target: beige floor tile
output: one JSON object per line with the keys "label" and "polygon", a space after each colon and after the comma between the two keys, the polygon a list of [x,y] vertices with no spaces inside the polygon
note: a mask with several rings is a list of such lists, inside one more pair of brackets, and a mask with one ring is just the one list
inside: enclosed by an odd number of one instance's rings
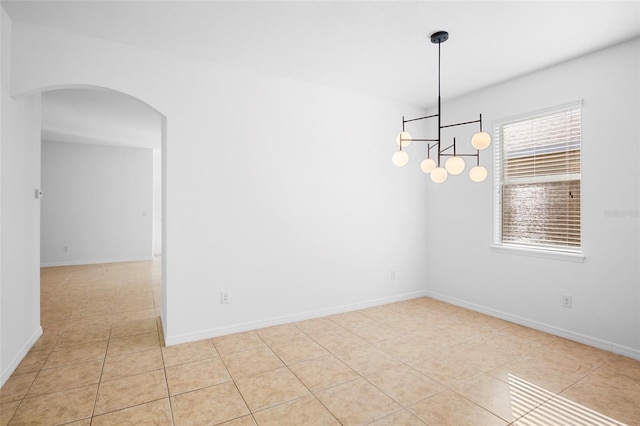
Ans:
{"label": "beige floor tile", "polygon": [[6,426],[9,422],[20,404],[21,400],[12,402],[0,404],[0,426]]}
{"label": "beige floor tile", "polygon": [[304,334],[297,328],[293,325],[289,324],[283,324],[285,325],[280,325],[256,330],[256,334],[268,345],[272,345],[274,343],[292,339],[295,338],[304,336]]}
{"label": "beige floor tile", "polygon": [[519,331],[514,335],[501,331],[493,333],[490,338],[485,340],[485,345],[491,347],[492,349],[501,347],[505,354],[512,356],[520,356],[540,346],[536,342],[536,334],[531,332],[531,340],[527,339],[527,334],[518,329]]}
{"label": "beige floor tile", "polygon": [[51,351],[46,350],[42,351],[35,351],[31,350],[25,357],[21,362],[16,369],[13,374],[18,375],[27,373],[32,372],[36,372],[40,370],[48,358]]}
{"label": "beige floor tile", "polygon": [[0,389],[0,403],[10,402],[22,399],[26,394],[37,376],[37,371],[23,374],[11,376]]}
{"label": "beige floor tile", "polygon": [[608,359],[608,361],[599,369],[603,372],[617,373],[618,374],[623,375],[640,382],[640,360],[632,359],[621,355],[617,355]]}
{"label": "beige floor tile", "polygon": [[406,318],[406,316],[398,313],[385,305],[375,307],[363,309],[359,311],[362,315],[379,323],[390,323]]}
{"label": "beige floor tile", "polygon": [[283,361],[288,365],[299,362],[323,356],[329,353],[313,340],[306,335],[302,335],[288,340],[278,340],[270,345],[271,350]]}
{"label": "beige floor tile", "polygon": [[474,337],[477,337],[477,333],[467,327],[461,328],[457,330],[453,327],[449,326],[439,326],[434,325],[430,326],[426,326],[415,332],[407,334],[406,337],[415,341],[426,345],[433,350],[440,350],[450,348],[468,341]]}
{"label": "beige floor tile", "polygon": [[401,364],[401,361],[394,358],[372,345],[368,345],[345,351],[340,351],[335,354],[339,359],[361,375],[369,375],[389,368]]}
{"label": "beige floor tile", "polygon": [[251,415],[245,415],[247,416],[240,417],[227,422],[222,423],[219,425],[224,426],[256,426],[257,424],[254,419],[255,418]]}
{"label": "beige floor tile", "polygon": [[258,425],[287,426],[296,426],[303,425],[308,426],[319,425],[340,425],[336,418],[312,395],[308,396],[255,413],[254,416]]}
{"label": "beige floor tile", "polygon": [[98,386],[96,384],[84,387],[78,388],[62,392],[24,399],[11,421],[11,424],[26,424],[53,425],[67,423],[82,419],[91,418],[93,407]]}
{"label": "beige floor tile", "polygon": [[470,341],[443,350],[441,351],[453,359],[457,360],[464,364],[467,364],[480,371],[485,372],[489,371],[508,363],[516,358],[516,355],[513,355],[500,344],[492,339],[480,342]]}
{"label": "beige floor tile", "polygon": [[148,318],[146,319],[137,320],[115,324],[112,328],[111,333],[111,338],[115,339],[153,332],[157,332],[156,319],[154,318]]}
{"label": "beige floor tile", "polygon": [[114,316],[110,314],[108,315],[102,315],[80,318],[70,319],[66,324],[68,328],[77,327],[86,327],[95,326],[112,325]]}
{"label": "beige floor tile", "polygon": [[84,419],[76,421],[70,423],[66,423],[65,426],[90,426],[91,424],[91,418],[86,418],[88,419]]}
{"label": "beige floor tile", "polygon": [[31,386],[26,396],[27,398],[41,395],[48,394],[99,383],[103,364],[103,360],[100,359],[76,364],[72,364],[40,371],[37,377]]}
{"label": "beige floor tile", "polygon": [[407,364],[421,373],[445,386],[452,386],[456,384],[470,379],[481,374],[481,372],[465,363],[452,359],[441,352],[434,351],[428,355],[416,360],[408,362]]}
{"label": "beige floor tile", "polygon": [[281,367],[283,364],[277,356],[267,347],[265,346],[234,353],[227,355],[222,355],[222,358],[231,375],[234,379],[251,375]]}
{"label": "beige floor tile", "polygon": [[545,346],[559,339],[558,337],[536,330],[516,324],[505,322],[506,325],[500,329],[500,333],[507,334],[516,339],[521,339],[527,342],[527,344],[533,347],[538,346]]}
{"label": "beige floor tile", "polygon": [[245,416],[249,414],[249,410],[233,382],[228,382],[221,384],[171,397],[174,420],[176,426],[187,425],[207,425],[216,424],[235,419]]}
{"label": "beige floor tile", "polygon": [[330,352],[335,353],[338,351],[346,351],[352,349],[356,349],[360,347],[370,345],[367,341],[347,330],[343,328],[342,329],[336,330],[330,332],[312,333],[309,335],[324,348]]}
{"label": "beige floor tile", "polygon": [[409,407],[408,409],[428,425],[451,426],[503,426],[508,423],[451,390],[448,390],[421,401]]}
{"label": "beige floor tile", "polygon": [[149,309],[134,310],[119,312],[115,313],[113,317],[113,324],[125,323],[128,322],[146,319],[156,318],[157,316],[154,308],[147,308]]}
{"label": "beige floor tile", "polygon": [[108,341],[103,341],[101,342],[91,342],[58,348],[54,348],[45,364],[43,368],[47,369],[64,365],[99,359],[103,359],[105,355]]}
{"label": "beige floor tile", "polygon": [[116,304],[115,312],[117,314],[134,311],[147,310],[155,308],[153,300],[150,296],[147,300],[141,301],[126,301]]}
{"label": "beige floor tile", "polygon": [[581,363],[577,359],[560,352],[553,351],[543,347],[535,350],[515,360],[487,373],[505,382],[509,382],[513,377],[525,380],[537,386],[545,389],[553,393],[558,393],[581,379],[591,371],[592,365]]}
{"label": "beige floor tile", "polygon": [[356,327],[351,330],[353,333],[367,341],[367,342],[374,343],[389,339],[397,336],[397,331],[390,328],[383,324],[375,324],[368,326]]}
{"label": "beige floor tile", "polygon": [[640,381],[610,370],[602,369],[589,375],[560,394],[561,397],[601,414],[631,425],[640,425]]}
{"label": "beige floor tile", "polygon": [[97,415],[168,397],[168,393],[164,371],[163,369],[126,377],[109,381],[101,381],[96,402],[94,414]]}
{"label": "beige floor tile", "polygon": [[253,331],[246,332],[239,333],[213,338],[212,340],[217,350],[221,355],[225,355],[265,346],[264,341]]}
{"label": "beige floor tile", "polygon": [[609,426],[625,426],[625,424],[591,409],[559,396],[557,396],[527,414],[514,423],[513,426],[546,426],[569,425],[586,425]]}
{"label": "beige floor tile", "polygon": [[490,412],[509,422],[514,421],[553,397],[553,393],[536,387],[525,381],[515,379],[506,383],[491,376],[484,374],[452,387],[456,392]]}
{"label": "beige floor tile", "polygon": [[410,367],[405,365],[399,365],[382,371],[366,376],[367,380],[373,384],[379,389],[403,406],[407,406],[440,392],[446,388]]}
{"label": "beige floor tile", "polygon": [[390,327],[397,331],[397,335],[406,335],[418,331],[424,327],[423,322],[415,318],[405,315],[400,315],[399,318],[386,323]]}
{"label": "beige floor tile", "polygon": [[591,365],[592,369],[595,369],[607,361],[614,356],[612,353],[600,349],[575,342],[565,339],[558,338],[545,347],[549,349],[566,355],[576,359],[581,363]]}
{"label": "beige floor tile", "polygon": [[162,354],[160,349],[151,349],[151,350],[136,352],[117,356],[107,357],[105,360],[101,380],[106,381],[160,369],[164,368]]}
{"label": "beige floor tile", "polygon": [[244,399],[252,412],[254,412],[287,402],[310,393],[307,389],[297,378],[291,371],[286,368],[279,368],[277,369],[239,378],[235,380],[237,386]]}
{"label": "beige floor tile", "polygon": [[323,357],[317,358],[289,366],[292,372],[313,392],[325,389],[360,377],[357,373],[333,355],[329,355]]}
{"label": "beige floor tile", "polygon": [[122,288],[117,302],[118,304],[131,303],[142,303],[152,298],[152,291],[148,284],[144,284],[140,286],[136,286],[130,285]]}
{"label": "beige floor tile", "polygon": [[43,328],[43,333],[34,345],[31,350],[34,351],[50,350],[54,348],[61,334],[61,331],[48,331],[44,325]]}
{"label": "beige floor tile", "polygon": [[92,326],[78,325],[69,327],[61,334],[56,346],[56,348],[92,342],[98,342],[108,340],[110,337],[111,326],[101,324],[99,325],[90,325]]}
{"label": "beige floor tile", "polygon": [[46,305],[41,311],[41,322],[44,324],[57,323],[64,322],[73,317],[73,312],[69,311],[60,311],[53,308],[48,308]]}
{"label": "beige floor tile", "polygon": [[84,303],[77,305],[73,311],[72,316],[74,318],[82,318],[86,317],[108,315],[116,313],[116,304],[105,304],[98,301],[96,302]]}
{"label": "beige floor tile", "polygon": [[366,316],[360,311],[354,311],[328,316],[329,319],[347,329],[351,330],[358,327],[362,327],[370,325],[375,324],[375,322]]}
{"label": "beige floor tile", "polygon": [[414,338],[410,338],[406,336],[399,336],[376,343],[375,346],[391,356],[404,362],[407,362],[418,359],[424,356],[432,354],[432,349],[425,343]]}
{"label": "beige floor tile", "polygon": [[199,341],[166,347],[162,347],[162,352],[165,366],[169,367],[190,362],[214,358],[218,356],[218,354],[213,344],[210,340],[203,340]]}
{"label": "beige floor tile", "polygon": [[109,341],[109,346],[107,352],[107,357],[120,355],[152,349],[160,348],[159,338],[157,332],[153,332],[117,339],[113,339]]}
{"label": "beige floor tile", "polygon": [[325,407],[344,425],[359,425],[366,424],[384,417],[402,408],[390,398],[365,380],[363,379],[358,379],[325,390],[315,394]]}
{"label": "beige floor tile", "polygon": [[179,365],[167,368],[166,373],[170,395],[175,395],[222,383],[231,380],[229,373],[220,358],[211,358],[203,360]]}
{"label": "beige floor tile", "polygon": [[317,333],[330,332],[343,328],[334,322],[326,318],[316,318],[302,321],[300,321],[292,324],[305,333]]}
{"label": "beige floor tile", "polygon": [[134,425],[165,425],[170,426],[173,424],[172,419],[171,409],[168,398],[163,399],[143,404],[106,414],[93,417],[91,424],[94,426],[104,426],[123,425],[127,424]]}
{"label": "beige floor tile", "polygon": [[417,417],[408,411],[403,409],[373,422],[368,425],[371,426],[422,426],[427,425]]}
{"label": "beige floor tile", "polygon": [[505,320],[489,316],[489,315],[479,313],[470,311],[466,311],[471,313],[475,316],[469,320],[476,328],[482,328],[486,329],[488,328],[493,331],[499,331],[503,330],[508,326],[513,324]]}

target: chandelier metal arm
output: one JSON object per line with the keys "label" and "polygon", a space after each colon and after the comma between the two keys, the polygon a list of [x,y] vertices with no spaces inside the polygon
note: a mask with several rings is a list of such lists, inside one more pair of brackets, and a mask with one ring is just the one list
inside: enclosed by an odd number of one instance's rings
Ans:
{"label": "chandelier metal arm", "polygon": [[441,128],[445,128],[459,126],[477,123],[481,123],[481,119],[477,120],[451,124],[441,126]]}
{"label": "chandelier metal arm", "polygon": [[[440,128],[445,128],[465,125],[477,123],[480,123],[480,131],[482,131],[482,114],[480,114],[480,119],[476,120],[444,125],[441,125]],[[441,116],[438,114],[433,114],[433,115],[421,117],[410,119],[403,119],[403,131],[404,129],[404,124],[415,121],[432,118]],[[419,141],[421,139],[411,139],[415,141]]]}
{"label": "chandelier metal arm", "polygon": [[455,154],[445,153],[444,152],[440,155],[450,157],[456,156],[459,157],[479,157],[479,155],[478,153],[474,154],[463,154],[457,153]]}
{"label": "chandelier metal arm", "polygon": [[416,118],[412,119],[404,120],[404,116],[403,119],[403,123],[406,123],[421,120],[435,117],[439,115],[440,114],[433,114],[433,115]]}

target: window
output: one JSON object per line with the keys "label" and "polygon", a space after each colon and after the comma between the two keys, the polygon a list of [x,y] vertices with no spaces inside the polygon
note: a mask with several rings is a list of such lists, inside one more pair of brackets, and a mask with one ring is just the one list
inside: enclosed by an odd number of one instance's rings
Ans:
{"label": "window", "polygon": [[495,155],[494,164],[495,168],[495,226],[494,243],[499,246],[574,253],[581,253],[581,104],[577,103],[546,111],[500,122],[494,125]]}

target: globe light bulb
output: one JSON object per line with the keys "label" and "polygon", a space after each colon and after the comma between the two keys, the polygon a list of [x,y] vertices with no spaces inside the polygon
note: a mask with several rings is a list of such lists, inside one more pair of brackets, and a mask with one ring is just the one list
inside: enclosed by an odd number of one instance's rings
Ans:
{"label": "globe light bulb", "polygon": [[445,164],[445,168],[448,173],[452,175],[458,175],[464,171],[465,167],[465,163],[463,158],[455,156],[448,159]]}
{"label": "globe light bulb", "polygon": [[395,166],[399,167],[403,167],[408,163],[409,157],[407,152],[405,151],[396,151],[393,155],[392,157],[392,161]]}
{"label": "globe light bulb", "polygon": [[396,143],[403,148],[407,147],[411,144],[412,140],[412,137],[410,133],[405,131],[401,131],[397,136],[396,139]]}
{"label": "globe light bulb", "polygon": [[491,136],[486,132],[476,132],[472,137],[471,143],[474,148],[478,150],[482,150],[487,148],[491,142]]}
{"label": "globe light bulb", "polygon": [[423,172],[428,174],[429,173],[433,171],[436,167],[436,165],[435,161],[429,158],[428,159],[424,159],[421,163],[420,167]]}
{"label": "globe light bulb", "polygon": [[478,183],[482,182],[487,178],[488,172],[486,168],[482,166],[475,166],[470,169],[469,176],[471,180]]}
{"label": "globe light bulb", "polygon": [[448,176],[448,174],[445,168],[441,167],[436,167],[431,173],[431,180],[435,183],[441,183],[445,182]]}

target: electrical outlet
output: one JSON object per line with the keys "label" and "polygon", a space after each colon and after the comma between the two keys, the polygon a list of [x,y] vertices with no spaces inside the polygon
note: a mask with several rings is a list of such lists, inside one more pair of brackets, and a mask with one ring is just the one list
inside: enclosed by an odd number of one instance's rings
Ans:
{"label": "electrical outlet", "polygon": [[229,293],[227,292],[221,292],[220,295],[220,303],[223,304],[228,304],[229,302]]}
{"label": "electrical outlet", "polygon": [[572,296],[570,295],[562,295],[562,307],[569,308],[569,310],[572,306]]}
{"label": "electrical outlet", "polygon": [[65,245],[64,247],[63,245],[63,250],[64,252],[68,252],[69,250],[69,246]]}
{"label": "electrical outlet", "polygon": [[395,270],[391,270],[390,273],[390,278],[391,280],[395,280],[396,278],[396,272]]}

